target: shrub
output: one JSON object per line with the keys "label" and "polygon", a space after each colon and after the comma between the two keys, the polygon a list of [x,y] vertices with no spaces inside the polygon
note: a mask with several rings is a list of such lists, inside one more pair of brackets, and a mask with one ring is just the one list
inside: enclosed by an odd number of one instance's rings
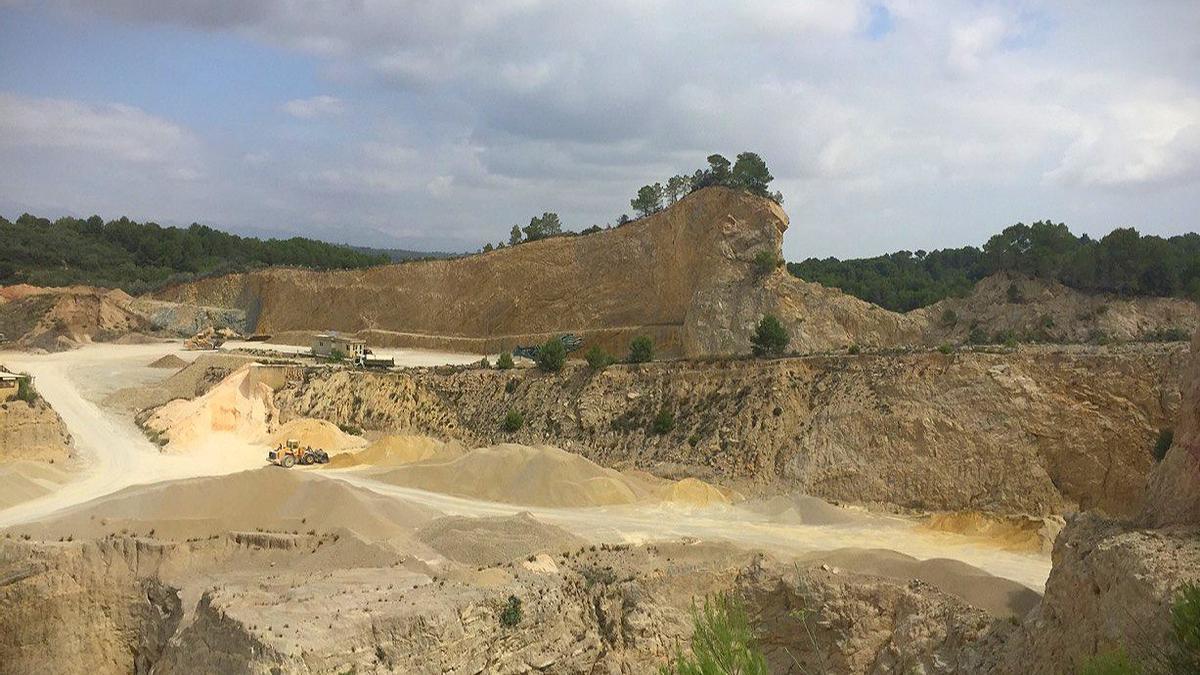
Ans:
{"label": "shrub", "polygon": [[585,354],[585,358],[589,366],[594,370],[602,370],[613,363],[613,357],[597,345],[593,345]]}
{"label": "shrub", "polygon": [[647,336],[638,336],[631,341],[629,359],[633,363],[645,363],[653,360],[653,341]]}
{"label": "shrub", "polygon": [[1184,673],[1200,673],[1200,583],[1186,583],[1179,590],[1172,608],[1172,644],[1168,652],[1167,657],[1171,672]]}
{"label": "shrub", "polygon": [[680,649],[673,660],[659,671],[663,675],[706,675],[710,674],[766,675],[768,671],[765,659],[758,647],[747,615],[740,603],[727,594],[720,594],[714,597],[706,598],[703,609],[692,608],[694,630],[691,639],[691,655],[685,655]]}
{"label": "shrub", "polygon": [[517,431],[523,427],[524,421],[523,415],[518,411],[510,409],[506,414],[502,422],[502,428],[505,432],[512,433]]}
{"label": "shrub", "polygon": [[852,344],[847,348],[847,353],[851,355],[857,355],[861,353],[861,347],[857,344]]}
{"label": "shrub", "polygon": [[343,351],[336,349],[332,349],[329,355],[329,360],[335,362],[340,362],[345,359],[345,355]]}
{"label": "shrub", "polygon": [[1124,649],[1117,649],[1112,651],[1098,654],[1088,661],[1079,671],[1079,675],[1136,675],[1142,671],[1130,659]]}
{"label": "shrub", "polygon": [[940,321],[942,326],[947,327],[951,327],[958,323],[958,314],[953,310],[948,308],[942,312]]}
{"label": "shrub", "polygon": [[1191,337],[1187,331],[1181,328],[1173,327],[1171,328],[1159,329],[1147,332],[1142,336],[1143,341],[1150,342],[1172,342],[1189,341]]}
{"label": "shrub", "polygon": [[782,261],[778,258],[773,251],[761,251],[755,255],[754,264],[757,273],[761,275],[766,275],[782,264]]}
{"label": "shrub", "polygon": [[505,392],[509,394],[513,393],[519,385],[517,379],[511,379],[506,382],[505,388]]}
{"label": "shrub", "polygon": [[1165,428],[1160,430],[1158,437],[1152,450],[1152,455],[1157,462],[1161,462],[1165,457],[1173,442],[1173,429],[1169,428]]}
{"label": "shrub", "polygon": [[943,354],[950,354],[954,352],[954,349],[952,345],[948,343],[943,343],[938,347],[938,351]]}
{"label": "shrub", "polygon": [[33,386],[29,377],[21,377],[17,380],[18,386],[17,399],[32,405],[38,400],[39,396]]}
{"label": "shrub", "polygon": [[986,344],[988,340],[987,334],[981,326],[976,325],[970,328],[967,340],[969,344],[978,345]]}
{"label": "shrub", "polygon": [[561,340],[556,337],[549,340],[541,347],[538,353],[536,361],[539,367],[545,371],[550,372],[557,372],[561,371],[564,365],[566,357],[566,349]]}
{"label": "shrub", "polygon": [[348,424],[338,424],[339,429],[344,433],[357,436],[362,434],[362,429],[356,426]]}
{"label": "shrub", "polygon": [[654,418],[651,428],[654,433],[659,434],[666,434],[672,431],[675,426],[675,421],[673,413],[664,408]]}
{"label": "shrub", "polygon": [[505,606],[500,615],[499,620],[501,625],[505,627],[513,627],[519,624],[523,615],[521,599],[514,595],[510,595]]}
{"label": "shrub", "polygon": [[502,352],[499,356],[497,360],[496,366],[498,369],[505,370],[514,368],[514,362],[510,352]]}
{"label": "shrub", "polygon": [[754,333],[751,338],[752,350],[755,356],[778,356],[783,354],[790,341],[790,337],[786,329],[774,315],[765,314],[758,324]]}
{"label": "shrub", "polygon": [[1011,282],[1006,292],[1006,298],[1008,303],[1013,304],[1019,304],[1023,303],[1025,299],[1019,287],[1015,282]]}

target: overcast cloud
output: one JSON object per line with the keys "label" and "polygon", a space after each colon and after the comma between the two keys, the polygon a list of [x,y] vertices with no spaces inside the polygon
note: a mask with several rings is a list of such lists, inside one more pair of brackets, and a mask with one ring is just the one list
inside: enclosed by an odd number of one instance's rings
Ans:
{"label": "overcast cloud", "polygon": [[[177,223],[199,221],[236,230],[408,248],[466,250],[503,239],[513,224],[554,209],[573,230],[616,220],[640,185],[700,167],[708,153],[754,150],[767,159],[793,222],[784,244],[788,259],[974,244],[1007,224],[1049,217],[1094,234],[1125,224],[1163,234],[1195,230],[1200,188],[1200,2],[950,2],[837,0],[422,1],[61,0],[49,3],[11,3],[0,10],[0,53],[0,211],[121,215]],[[103,49],[81,50],[75,34],[92,36]],[[44,53],[31,57],[22,46],[35,40]],[[82,62],[99,59],[87,76]]]}

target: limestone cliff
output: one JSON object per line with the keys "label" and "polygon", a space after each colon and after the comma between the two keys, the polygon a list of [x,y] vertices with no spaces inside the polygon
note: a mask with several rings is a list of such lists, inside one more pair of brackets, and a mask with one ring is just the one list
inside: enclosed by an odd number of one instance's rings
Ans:
{"label": "limestone cliff", "polygon": [[[826,348],[877,336],[892,342],[917,337],[917,323],[827,288],[791,278],[782,268],[762,273],[754,265],[755,254],[766,252],[779,258],[788,216],[773,201],[723,188],[710,188],[693,193],[665,211],[602,233],[544,240],[459,259],[408,263],[363,270],[323,272],[277,269],[203,280],[158,292],[159,299],[243,309],[253,330],[274,334],[331,329],[365,334],[373,344],[455,349],[485,353],[539,341],[557,333],[573,332],[622,355],[633,335],[650,334],[662,355],[747,352],[750,332],[764,312],[777,312],[794,331],[796,348]],[[290,336],[302,342],[303,333]]]}
{"label": "limestone cliff", "polygon": [[1184,395],[1172,446],[1161,463],[1152,474],[1148,488],[1149,498],[1141,517],[1142,524],[1153,527],[1176,524],[1181,525],[1200,525],[1200,332],[1192,341],[1193,356],[1184,375],[1183,389]]}
{"label": "limestone cliff", "polygon": [[[1178,375],[1186,355],[1179,345],[1131,345],[1119,347],[1024,348],[1012,353],[973,352],[811,357],[774,360],[687,361],[611,367],[596,374],[581,366],[555,376],[535,371],[412,371],[386,374],[316,371],[276,395],[284,417],[310,416],[379,431],[411,431],[483,446],[499,442],[551,443],[607,466],[636,466],[672,476],[691,475],[732,485],[746,492],[801,491],[828,499],[936,510],[972,509],[1041,515],[1095,507],[1117,515],[1133,515],[1139,510],[1157,431],[1171,422],[1179,407]],[[503,434],[499,423],[509,408],[524,413],[526,424],[515,434]],[[650,424],[662,409],[672,413],[675,427],[666,434],[654,434]]]}

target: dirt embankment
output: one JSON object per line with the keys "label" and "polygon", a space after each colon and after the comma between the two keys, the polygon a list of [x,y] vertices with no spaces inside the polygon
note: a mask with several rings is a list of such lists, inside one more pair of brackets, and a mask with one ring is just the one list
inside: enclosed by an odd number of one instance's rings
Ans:
{"label": "dirt embankment", "polygon": [[[1181,345],[1132,345],[1117,347],[1023,348],[1013,353],[958,352],[792,358],[769,361],[678,362],[612,367],[596,374],[581,366],[553,376],[536,371],[432,370],[380,374],[348,371],[316,372],[276,393],[281,418],[314,417],[371,430],[425,434],[475,447],[497,443],[552,444],[614,469],[641,468],[669,477],[693,476],[753,494],[799,491],[837,501],[889,504],[924,510],[975,510],[1043,515],[1096,507],[1120,516],[1138,513],[1152,461],[1150,450],[1160,429],[1171,425],[1179,408],[1179,373],[1187,355]],[[508,409],[522,412],[525,426],[512,434],[502,431],[501,422]],[[665,410],[670,429],[656,434],[653,422]]]}
{"label": "dirt embankment", "polygon": [[240,326],[245,314],[238,310],[197,306],[134,298],[123,291],[84,286],[46,288],[23,285],[0,287],[0,333],[10,345],[20,349],[40,349],[48,351],[63,351],[93,342],[135,342],[152,340],[152,336],[174,337],[189,336],[198,330],[195,326],[228,325]]}

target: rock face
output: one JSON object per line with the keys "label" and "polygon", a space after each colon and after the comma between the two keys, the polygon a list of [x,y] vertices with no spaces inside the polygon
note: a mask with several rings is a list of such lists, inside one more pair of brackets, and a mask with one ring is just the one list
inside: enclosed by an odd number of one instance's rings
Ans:
{"label": "rock face", "polygon": [[[418,433],[478,446],[501,442],[550,443],[612,468],[640,467],[673,477],[688,475],[729,484],[744,492],[800,491],[832,500],[887,504],[926,510],[976,510],[1043,515],[1094,507],[1128,517],[1139,512],[1157,430],[1170,424],[1180,407],[1177,375],[1187,356],[1179,345],[1132,345],[1112,348],[1025,348],[1013,353],[958,352],[667,363],[611,367],[596,374],[580,366],[555,375],[533,371],[458,370],[385,373],[318,371],[276,393],[282,419],[315,417],[377,431]],[[499,423],[509,409],[523,412],[526,426],[511,435],[501,431]],[[674,428],[666,434],[654,434],[650,425],[662,409],[674,414]]]}
{"label": "rock face", "polygon": [[1175,524],[1188,525],[1200,525],[1200,332],[1192,341],[1193,356],[1184,376],[1184,403],[1181,408],[1178,425],[1175,430],[1172,447],[1152,475],[1148,489],[1149,497],[1141,517],[1142,524],[1153,527]]}
{"label": "rock face", "polygon": [[148,328],[145,319],[131,308],[132,298],[122,291],[79,286],[63,288],[40,288],[24,285],[0,287],[0,332],[19,347],[61,351],[94,341],[107,341]]}
{"label": "rock face", "polygon": [[45,401],[39,398],[32,404],[17,400],[0,403],[0,463],[16,460],[30,460],[63,462],[71,456],[71,437],[61,419]]}
{"label": "rock face", "polygon": [[[609,231],[583,236],[554,238],[455,260],[415,262],[354,271],[316,272],[276,269],[197,281],[158,292],[159,299],[243,309],[253,331],[274,334],[332,329],[363,334],[374,344],[443,348],[488,353],[541,341],[561,332],[575,332],[615,353],[624,354],[633,335],[650,334],[660,352],[669,356],[748,351],[750,331],[764,312],[777,311],[796,332],[797,347],[843,346],[849,335],[916,336],[916,323],[832,290],[791,278],[782,268],[765,273],[755,270],[754,255],[764,252],[778,257],[788,218],[772,201],[724,188],[710,188],[693,193],[668,210]],[[291,337],[303,342],[303,332]]]}
{"label": "rock face", "polygon": [[[703,544],[583,547],[495,565],[431,572],[403,556],[383,555],[348,568],[332,564],[348,546],[363,546],[344,537],[240,533],[181,544],[123,537],[81,543],[33,544],[0,541],[0,660],[6,672],[305,673],[386,672],[425,673],[652,673],[690,639],[692,601],[713,593],[730,592],[745,599],[774,672],[789,672],[798,661],[810,672],[889,672],[921,666],[929,673],[959,672],[957,648],[984,632],[989,622],[985,614],[921,582],[898,582],[812,565],[786,565],[726,546]],[[521,603],[513,621],[500,620],[511,596]]]}

